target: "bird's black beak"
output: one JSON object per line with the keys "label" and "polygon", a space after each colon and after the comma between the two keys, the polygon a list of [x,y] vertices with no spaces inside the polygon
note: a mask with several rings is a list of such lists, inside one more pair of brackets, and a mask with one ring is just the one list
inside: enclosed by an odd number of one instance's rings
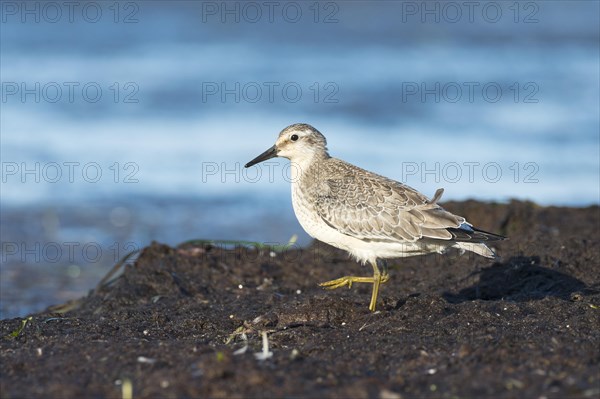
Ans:
{"label": "bird's black beak", "polygon": [[245,165],[245,168],[248,168],[254,165],[277,156],[278,151],[275,145],[273,145],[273,146],[252,160]]}

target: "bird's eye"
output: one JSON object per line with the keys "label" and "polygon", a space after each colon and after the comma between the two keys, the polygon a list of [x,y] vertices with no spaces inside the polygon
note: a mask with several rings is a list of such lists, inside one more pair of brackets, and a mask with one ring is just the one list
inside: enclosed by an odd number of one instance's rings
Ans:
{"label": "bird's eye", "polygon": [[289,138],[293,141],[297,141],[299,137],[298,135],[294,134]]}

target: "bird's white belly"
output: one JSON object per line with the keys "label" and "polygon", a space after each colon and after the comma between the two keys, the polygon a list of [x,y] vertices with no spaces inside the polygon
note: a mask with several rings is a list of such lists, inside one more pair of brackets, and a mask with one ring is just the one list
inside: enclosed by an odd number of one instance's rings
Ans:
{"label": "bird's white belly", "polygon": [[333,246],[347,251],[359,261],[365,263],[368,261],[373,261],[378,258],[393,258],[413,256],[431,252],[438,252],[444,248],[438,249],[428,248],[427,244],[418,241],[414,242],[407,241],[403,242],[392,241],[386,242],[379,242],[364,240],[341,233],[324,222],[318,214],[306,195],[304,195],[296,184],[292,184],[292,203],[295,214],[300,224],[307,233],[312,237],[318,240]]}
{"label": "bird's white belly", "polygon": [[326,224],[319,216],[314,209],[313,205],[307,200],[306,196],[301,193],[299,187],[292,183],[292,203],[295,214],[300,224],[307,233],[312,237],[321,241],[328,243],[335,241],[339,241],[341,234]]}

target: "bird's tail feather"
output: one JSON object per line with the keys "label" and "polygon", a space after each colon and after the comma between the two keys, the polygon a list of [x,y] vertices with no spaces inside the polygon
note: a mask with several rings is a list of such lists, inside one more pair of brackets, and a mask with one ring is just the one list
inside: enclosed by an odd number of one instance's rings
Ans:
{"label": "bird's tail feather", "polygon": [[483,242],[498,241],[505,240],[506,237],[496,234],[488,232],[472,227],[470,227],[469,230],[460,228],[450,228],[446,229],[452,234],[452,240],[460,242]]}

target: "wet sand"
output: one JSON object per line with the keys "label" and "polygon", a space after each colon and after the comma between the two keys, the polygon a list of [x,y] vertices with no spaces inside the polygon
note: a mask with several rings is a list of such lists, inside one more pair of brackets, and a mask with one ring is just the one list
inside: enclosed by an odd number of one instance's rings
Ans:
{"label": "wet sand", "polygon": [[[510,237],[495,247],[502,259],[495,262],[467,254],[434,255],[390,261],[391,280],[383,286],[376,314],[367,311],[371,288],[364,285],[324,292],[317,283],[349,274],[368,275],[370,268],[355,263],[342,252],[321,243],[282,252],[246,247],[227,248],[189,243],[175,248],[156,243],[144,249],[137,260],[123,267],[120,275],[105,282],[85,298],[33,315],[20,332],[25,317],[0,321],[1,397],[122,397],[123,384],[131,383],[134,397],[352,397],[364,398],[457,397],[533,398],[598,397],[600,393],[600,210],[597,206],[585,208],[539,207],[531,203],[490,204],[468,201],[443,204],[447,209],[467,217],[481,228]],[[270,349],[264,354],[264,335]]]}

